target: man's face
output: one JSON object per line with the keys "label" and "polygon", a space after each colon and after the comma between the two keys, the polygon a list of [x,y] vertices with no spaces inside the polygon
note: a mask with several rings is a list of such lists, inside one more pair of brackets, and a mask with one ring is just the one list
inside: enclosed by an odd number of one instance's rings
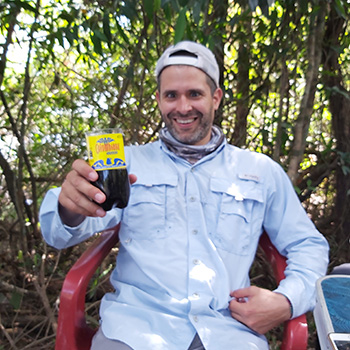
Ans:
{"label": "man's face", "polygon": [[222,90],[218,88],[212,95],[209,87],[206,74],[195,67],[189,66],[174,65],[167,67],[162,71],[159,90],[156,95],[157,100],[163,120],[171,135],[180,142],[192,145],[203,145],[209,142],[211,135],[211,129],[214,121],[215,111],[219,106],[222,96]]}

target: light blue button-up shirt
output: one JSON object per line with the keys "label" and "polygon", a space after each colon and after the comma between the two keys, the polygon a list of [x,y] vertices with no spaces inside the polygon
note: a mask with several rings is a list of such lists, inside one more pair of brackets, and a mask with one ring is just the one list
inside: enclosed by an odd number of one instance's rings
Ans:
{"label": "light blue button-up shirt", "polygon": [[228,308],[230,291],[249,286],[249,269],[253,261],[261,233],[266,230],[277,249],[288,258],[286,277],[275,291],[285,295],[292,304],[294,318],[315,307],[315,281],[326,272],[328,261],[328,244],[309,219],[299,201],[289,179],[281,167],[267,156],[237,148],[224,142],[217,150],[193,165],[170,152],[160,140],[148,145],[126,147],[126,157],[129,173],[137,175],[137,182],[132,185],[129,206],[123,210],[113,209],[103,218],[87,218],[78,226],[73,228],[62,225],[57,209],[59,189],[49,191],[41,207],[41,226],[43,234],[48,244],[60,249],[79,243],[97,232],[115,225],[121,220],[120,239],[121,243],[116,266],[110,278],[116,292],[106,294],[102,301],[100,311],[102,330],[107,337],[121,340],[136,350],[187,350],[194,336],[197,332],[206,350],[257,349],[268,349],[266,339],[231,317]]}

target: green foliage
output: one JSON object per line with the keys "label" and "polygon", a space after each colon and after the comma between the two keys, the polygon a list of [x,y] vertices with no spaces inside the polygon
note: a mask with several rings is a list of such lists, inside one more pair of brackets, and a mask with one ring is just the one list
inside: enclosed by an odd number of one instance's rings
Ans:
{"label": "green foliage", "polygon": [[111,272],[114,267],[111,263],[107,268],[103,269],[99,268],[96,273],[96,275],[92,279],[90,283],[90,289],[88,293],[89,298],[91,299],[95,297],[97,290],[102,280],[107,278],[109,273]]}
{"label": "green foliage", "polygon": [[10,302],[11,306],[15,309],[19,309],[21,305],[22,299],[22,295],[19,293],[15,291],[14,291],[11,296]]}
{"label": "green foliage", "polygon": [[[84,157],[85,147],[84,132],[94,127],[118,125],[125,130],[127,142],[147,142],[153,138],[160,122],[154,97],[156,84],[153,74],[155,64],[160,52],[171,43],[184,39],[198,40],[216,50],[224,49],[225,59],[223,65],[225,100],[222,108],[223,118],[221,124],[229,140],[233,141],[236,128],[235,115],[238,105],[245,105],[249,109],[246,147],[271,155],[287,169],[295,124],[300,109],[309,63],[306,56],[311,17],[317,15],[317,8],[296,2],[275,3],[264,17],[259,11],[272,3],[250,1],[249,5],[257,11],[252,13],[246,4],[224,3],[219,5],[208,0],[195,1],[159,0],[112,2],[50,2],[37,8],[32,1],[7,1],[1,7],[1,34],[4,45],[1,81],[3,106],[0,112],[3,117],[0,122],[3,158],[13,172],[13,183],[20,181],[24,197],[34,202],[34,225],[37,225],[36,217],[42,197],[49,187],[59,185],[73,160],[78,157]],[[308,152],[316,154],[324,151],[332,137],[329,119],[323,118],[328,110],[327,100],[336,94],[349,98],[349,93],[336,85],[324,87],[320,81],[308,135]],[[344,65],[349,61],[348,36],[344,34],[344,43],[337,49]],[[237,77],[247,63],[247,88],[244,92]],[[334,6],[339,16],[347,16],[343,1],[335,1]],[[14,217],[14,206],[9,206],[0,214],[1,218]],[[14,198],[8,197],[4,186],[3,200],[15,204]],[[300,168],[307,172],[308,156]],[[342,168],[347,175],[347,163]],[[2,176],[2,182],[6,187],[6,178]],[[11,28],[10,23],[18,23]]]}

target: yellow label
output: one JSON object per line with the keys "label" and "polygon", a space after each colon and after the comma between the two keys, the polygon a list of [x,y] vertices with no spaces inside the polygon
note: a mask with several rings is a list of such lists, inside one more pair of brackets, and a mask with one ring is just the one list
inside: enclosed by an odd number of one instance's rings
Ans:
{"label": "yellow label", "polygon": [[88,158],[90,166],[97,170],[108,170],[126,167],[124,149],[123,134],[101,134],[99,135],[89,135],[86,137],[87,141]]}

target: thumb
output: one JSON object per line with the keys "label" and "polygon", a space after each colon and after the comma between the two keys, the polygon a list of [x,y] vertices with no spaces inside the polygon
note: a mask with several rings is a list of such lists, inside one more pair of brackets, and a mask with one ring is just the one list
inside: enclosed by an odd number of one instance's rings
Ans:
{"label": "thumb", "polygon": [[238,289],[230,293],[230,296],[234,298],[238,301],[240,302],[244,302],[248,300],[247,299],[253,295],[253,293],[251,287],[247,287],[247,288]]}

